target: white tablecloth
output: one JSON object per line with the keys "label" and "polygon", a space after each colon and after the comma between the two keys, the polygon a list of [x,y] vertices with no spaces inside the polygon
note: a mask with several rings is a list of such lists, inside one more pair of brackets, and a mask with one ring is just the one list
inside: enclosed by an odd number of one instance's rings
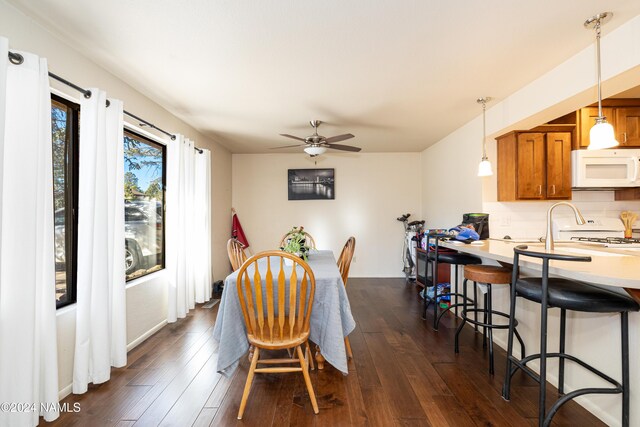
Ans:
{"label": "white tablecloth", "polygon": [[[354,330],[355,324],[345,289],[333,253],[327,250],[312,250],[308,258],[308,263],[313,271],[316,282],[315,294],[310,323],[310,340],[319,345],[322,354],[326,361],[344,374],[348,374],[347,360],[343,338]],[[237,271],[225,278],[225,284],[212,337],[219,342],[219,352],[217,366],[217,372],[229,375],[237,366],[240,358],[248,351],[249,345],[247,339],[246,330],[237,292]],[[261,263],[259,267],[262,272]]]}

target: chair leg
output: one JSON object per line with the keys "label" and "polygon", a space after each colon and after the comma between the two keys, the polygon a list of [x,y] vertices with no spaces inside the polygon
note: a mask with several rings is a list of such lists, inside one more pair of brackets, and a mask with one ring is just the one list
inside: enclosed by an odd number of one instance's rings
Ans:
{"label": "chair leg", "polygon": [[425,269],[425,282],[423,290],[423,308],[422,319],[425,320],[427,319],[428,302],[427,293],[427,289],[428,287],[426,282],[430,281],[429,280],[428,270],[431,262],[427,255],[427,259]]}
{"label": "chair leg", "polygon": [[309,394],[313,409],[315,414],[319,414],[319,411],[314,391],[311,382],[308,371],[305,367],[304,356],[300,347],[300,346],[296,347],[296,348],[299,359],[302,367],[302,371],[307,389]]}
{"label": "chair leg", "polygon": [[350,344],[349,338],[347,337],[346,336],[344,340],[345,342],[345,347],[348,359],[353,359],[353,355],[352,350]]}
{"label": "chair leg", "polygon": [[[474,305],[476,309],[478,308],[478,304],[477,285],[475,281],[473,286],[474,286],[473,290],[474,294]],[[478,318],[478,313],[476,310],[474,313],[474,319],[476,323],[474,326],[475,331],[478,332],[478,324],[477,326]]]}
{"label": "chair leg", "polygon": [[521,354],[520,358],[523,359],[526,357],[526,351],[524,342],[521,336],[517,330],[517,329],[514,328],[514,333],[517,340],[518,340],[521,347]]}
{"label": "chair leg", "polygon": [[[485,292],[483,300],[483,313],[484,311],[483,322],[485,324],[487,324],[488,320],[487,305],[487,295]],[[487,327],[483,325],[483,348],[487,348]],[[477,287],[477,282],[476,285]]]}
{"label": "chair leg", "polygon": [[[494,375],[494,366],[493,343],[493,328],[488,326],[489,350],[489,371],[491,375]],[[488,319],[487,323],[492,326],[492,299],[491,284],[487,284],[488,289],[487,290],[487,306],[486,311]]]}
{"label": "chair leg", "polygon": [[547,301],[546,286],[543,285],[543,290],[541,302],[541,325],[540,348],[539,382],[539,427],[543,427],[546,416],[546,374],[547,362],[546,358],[547,348],[547,322],[548,318],[547,313],[548,312]]}
{"label": "chair leg", "polygon": [[438,297],[438,272],[439,264],[436,250],[436,257],[434,261],[434,266],[432,272],[434,290],[433,307],[433,313],[434,317],[433,324],[433,328],[436,332],[438,329],[438,310],[439,306]]}
{"label": "chair leg", "polygon": [[510,286],[510,313],[509,317],[508,340],[507,346],[506,369],[502,395],[505,400],[510,400],[510,391],[512,364],[513,342],[515,327],[516,294],[515,284]]}
{"label": "chair leg", "polygon": [[[560,322],[559,352],[561,355],[565,354],[565,345],[566,337],[565,333],[566,329],[566,309],[561,309]],[[560,357],[559,362],[558,391],[560,395],[564,395],[564,384],[565,362],[564,357]]]}
{"label": "chair leg", "polygon": [[243,393],[237,418],[238,420],[242,419],[251,387],[255,371],[259,356],[259,348],[255,347],[252,360],[248,374]]}
{"label": "chair leg", "polygon": [[314,359],[313,354],[311,351],[310,346],[308,341],[306,341],[305,344],[306,349],[304,350],[307,352],[308,358],[308,363],[310,366],[311,370],[315,370]]}
{"label": "chair leg", "polygon": [[621,332],[622,354],[622,397],[623,401],[622,410],[622,427],[629,427],[630,419],[629,421],[630,401],[629,378],[629,350],[628,327],[628,312],[621,312]]}
{"label": "chair leg", "polygon": [[[455,264],[454,263],[455,273],[455,282],[454,286],[455,302],[454,301],[455,306],[454,313],[455,311],[455,316],[457,319],[458,315],[458,277],[459,265]],[[466,304],[466,299],[465,302]]]}
{"label": "chair leg", "polygon": [[[462,309],[462,321],[459,325],[457,329],[455,334],[454,345],[454,350],[457,355],[459,352],[459,335],[463,328],[466,322],[467,317],[467,307],[465,304]],[[467,295],[467,280],[466,277],[463,281],[463,300],[466,301]]]}

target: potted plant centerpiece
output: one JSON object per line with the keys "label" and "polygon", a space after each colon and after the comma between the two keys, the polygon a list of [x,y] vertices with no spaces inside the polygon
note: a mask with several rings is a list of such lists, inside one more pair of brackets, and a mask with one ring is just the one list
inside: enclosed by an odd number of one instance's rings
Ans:
{"label": "potted plant centerpiece", "polygon": [[304,231],[303,232],[304,226],[294,227],[289,231],[288,235],[285,241],[285,245],[280,249],[284,251],[298,256],[307,261],[308,257],[309,247],[306,241],[306,237]]}

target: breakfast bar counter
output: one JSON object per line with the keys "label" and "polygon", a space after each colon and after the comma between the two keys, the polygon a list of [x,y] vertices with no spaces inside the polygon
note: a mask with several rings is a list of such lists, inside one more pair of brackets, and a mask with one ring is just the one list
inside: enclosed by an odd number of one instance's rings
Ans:
{"label": "breakfast bar counter", "polygon": [[[580,243],[564,243],[556,242],[554,252],[563,254],[591,256],[592,262],[579,262],[551,261],[550,266],[550,273],[554,275],[592,283],[624,288],[629,288],[630,293],[640,292],[640,251],[629,249],[616,249]],[[439,242],[440,246],[505,263],[512,264],[513,260],[513,248],[520,245],[527,245],[530,250],[544,252],[544,244],[539,242],[533,243],[521,243],[490,239],[467,244],[456,241],[449,241]],[[531,259],[522,259],[520,265],[535,270],[541,270],[541,263]]]}

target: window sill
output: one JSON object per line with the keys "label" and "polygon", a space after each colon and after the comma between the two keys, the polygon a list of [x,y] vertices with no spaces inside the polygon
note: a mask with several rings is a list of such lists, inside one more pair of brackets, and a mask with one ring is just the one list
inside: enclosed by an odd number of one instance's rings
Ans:
{"label": "window sill", "polygon": [[161,279],[165,276],[166,268],[155,272],[154,272],[127,282],[126,283],[126,289],[143,284],[149,281],[154,280]]}
{"label": "window sill", "polygon": [[72,303],[74,304],[67,305],[63,307],[56,310],[56,317],[62,316],[72,311],[75,311],[76,309],[77,303]]}

